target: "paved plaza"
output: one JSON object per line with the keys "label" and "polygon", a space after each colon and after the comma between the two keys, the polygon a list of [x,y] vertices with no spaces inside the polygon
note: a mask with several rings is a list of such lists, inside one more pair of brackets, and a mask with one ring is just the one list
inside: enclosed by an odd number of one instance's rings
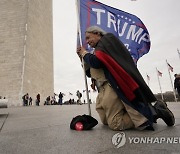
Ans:
{"label": "paved plaza", "polygon": [[0,109],[0,154],[71,154],[93,154],[97,153],[110,154],[118,153],[125,154],[152,154],[178,154],[180,150],[180,102],[170,102],[168,105],[175,115],[176,123],[174,127],[167,127],[165,123],[161,120],[158,120],[158,124],[155,124],[155,131],[141,131],[137,130],[115,131],[110,130],[107,126],[102,125],[98,115],[95,110],[95,104],[91,104],[92,116],[98,120],[99,124],[90,131],[76,131],[69,128],[70,123],[73,117],[77,115],[88,114],[88,105],[71,105],[37,106],[15,107]]}

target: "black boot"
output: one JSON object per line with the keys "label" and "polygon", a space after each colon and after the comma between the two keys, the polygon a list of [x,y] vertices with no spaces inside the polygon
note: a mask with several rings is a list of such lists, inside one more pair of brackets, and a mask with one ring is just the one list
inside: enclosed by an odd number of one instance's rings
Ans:
{"label": "black boot", "polygon": [[158,100],[155,104],[154,107],[155,110],[157,114],[155,117],[154,121],[155,123],[157,119],[160,118],[169,126],[173,126],[175,123],[175,119],[173,114],[168,108],[166,103]]}

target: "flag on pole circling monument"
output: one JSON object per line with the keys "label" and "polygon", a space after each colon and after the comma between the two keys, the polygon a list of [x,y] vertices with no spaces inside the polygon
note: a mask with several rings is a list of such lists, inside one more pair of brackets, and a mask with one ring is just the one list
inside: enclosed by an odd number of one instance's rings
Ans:
{"label": "flag on pole circling monument", "polygon": [[141,20],[136,16],[118,9],[109,6],[94,0],[79,0],[79,5],[78,9],[80,32],[81,30],[80,36],[82,41],[82,45],[89,51],[93,50],[86,43],[85,37],[85,33],[86,29],[90,26],[98,26],[104,30],[104,31],[112,33],[121,40],[128,50],[136,63],[140,57],[149,52],[150,46],[150,39],[149,34],[147,29]]}
{"label": "flag on pole circling monument", "polygon": [[163,73],[158,70],[157,71],[158,76],[161,76],[161,78]]}
{"label": "flag on pole circling monument", "polygon": [[149,82],[150,78],[150,77],[147,73],[147,79]]}
{"label": "flag on pole circling monument", "polygon": [[173,72],[173,67],[167,62],[168,67],[171,72]]}

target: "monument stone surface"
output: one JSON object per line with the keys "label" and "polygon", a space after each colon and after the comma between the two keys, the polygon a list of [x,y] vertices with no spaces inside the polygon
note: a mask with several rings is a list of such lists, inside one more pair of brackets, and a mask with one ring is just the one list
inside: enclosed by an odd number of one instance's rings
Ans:
{"label": "monument stone surface", "polygon": [[27,93],[32,97],[34,102],[37,94],[40,93],[41,97],[41,105],[43,104],[46,97],[53,94],[54,90],[53,61],[53,35],[52,12],[52,0],[44,0],[46,1],[38,0],[1,0],[0,3],[0,55],[0,96],[8,98],[8,106],[22,106],[22,96]]}

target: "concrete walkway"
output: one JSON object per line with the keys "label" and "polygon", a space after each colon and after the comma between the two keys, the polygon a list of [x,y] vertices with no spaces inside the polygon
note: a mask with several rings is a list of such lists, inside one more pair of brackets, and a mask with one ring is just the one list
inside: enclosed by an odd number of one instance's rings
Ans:
{"label": "concrete walkway", "polygon": [[96,153],[111,154],[117,153],[126,154],[180,154],[180,102],[172,102],[167,104],[173,112],[176,119],[176,125],[173,127],[167,127],[164,121],[158,120],[158,124],[155,124],[155,131],[140,131],[136,130],[118,131],[112,131],[107,126],[103,126],[95,110],[95,104],[91,104],[92,116],[96,118],[100,122],[93,130],[87,131],[80,131],[70,130],[69,125],[73,117],[77,115],[88,114],[88,105],[74,105],[52,106],[46,106],[16,107],[4,109],[0,109],[0,154],[69,154],[94,154]]}

